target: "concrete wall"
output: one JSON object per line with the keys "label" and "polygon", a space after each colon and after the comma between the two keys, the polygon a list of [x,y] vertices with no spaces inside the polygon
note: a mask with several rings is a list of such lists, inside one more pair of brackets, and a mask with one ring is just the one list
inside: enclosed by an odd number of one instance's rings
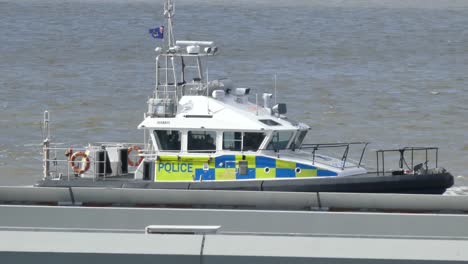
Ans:
{"label": "concrete wall", "polygon": [[242,233],[285,234],[299,234],[305,236],[351,236],[364,237],[368,236],[415,237],[468,238],[468,215],[375,213],[295,211],[257,210],[231,210],[158,208],[80,207],[0,205],[0,227],[23,228],[27,227],[38,228],[54,228],[77,229],[81,231],[88,229],[98,229],[111,231],[116,228],[121,231],[142,232],[147,225],[221,225],[220,232],[225,234]]}
{"label": "concrete wall", "polygon": [[[418,205],[420,209],[441,208],[452,199],[430,197],[426,199],[409,196],[382,196],[343,194],[337,196],[333,194],[277,194],[269,193],[237,192],[156,192],[124,191],[80,190],[77,197],[89,201],[128,201],[151,205],[155,200],[169,202],[180,207],[194,199],[200,204],[218,204],[227,205],[240,201],[243,209],[148,208],[15,205],[0,205],[0,263],[97,263],[205,263],[361,263],[456,263],[468,262],[468,214],[398,213],[311,211],[313,204],[323,208],[328,205],[353,209],[359,209],[358,205],[366,205],[370,208],[381,207],[388,209],[413,203]],[[4,191],[0,189],[0,201],[27,201],[32,197],[39,201],[67,201],[71,196],[70,190],[27,189],[23,192],[8,190]],[[217,235],[144,234],[144,228],[149,225],[213,225],[221,227]],[[464,198],[455,200],[456,204],[448,207],[453,209],[463,207]],[[255,207],[256,203],[265,210],[249,210],[245,208]],[[276,207],[290,210],[272,210]]]}
{"label": "concrete wall", "polygon": [[65,263],[69,264],[100,263],[126,264],[131,263],[184,263],[199,264],[223,263],[227,264],[250,263],[410,263],[461,263],[468,260],[468,240],[393,239],[371,238],[342,238],[252,235],[183,235],[96,233],[54,232],[12,231],[0,231],[0,263]]}

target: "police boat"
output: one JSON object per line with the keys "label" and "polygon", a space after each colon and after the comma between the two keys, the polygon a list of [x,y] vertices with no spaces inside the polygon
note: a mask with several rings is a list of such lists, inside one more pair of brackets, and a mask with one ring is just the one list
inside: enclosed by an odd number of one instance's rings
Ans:
{"label": "police boat", "polygon": [[[164,45],[156,48],[156,86],[150,98],[144,120],[137,127],[146,132],[142,144],[116,143],[95,143],[82,148],[63,148],[49,141],[49,113],[45,111],[44,120],[43,163],[44,171],[43,179],[35,184],[40,187],[102,187],[125,188],[227,190],[323,192],[419,193],[440,194],[453,185],[453,176],[444,169],[438,167],[438,148],[410,147],[377,151],[377,167],[372,170],[365,168],[362,162],[367,142],[308,144],[303,142],[310,128],[307,124],[297,122],[287,117],[287,104],[277,103],[273,94],[265,93],[258,95],[254,89],[234,86],[229,79],[206,81],[202,59],[216,55],[219,48],[211,41],[176,41],[173,32],[174,5],[171,0],[166,0],[164,7],[165,25],[150,31],[155,38],[164,38]],[[388,157],[392,153],[396,154],[397,165],[394,170],[389,170]]]}

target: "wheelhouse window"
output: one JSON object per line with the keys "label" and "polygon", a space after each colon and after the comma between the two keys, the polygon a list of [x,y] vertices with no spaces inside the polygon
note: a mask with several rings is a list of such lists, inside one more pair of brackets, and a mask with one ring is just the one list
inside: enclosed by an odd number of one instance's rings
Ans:
{"label": "wheelhouse window", "polygon": [[225,150],[240,151],[242,146],[242,132],[224,132],[223,135],[223,149]]}
{"label": "wheelhouse window", "polygon": [[156,139],[158,145],[158,149],[160,150],[179,151],[181,148],[181,140],[180,131],[172,130],[154,130],[154,135]]}
{"label": "wheelhouse window", "polygon": [[279,150],[286,149],[286,148],[294,133],[293,131],[275,131],[277,132],[273,132],[272,140],[270,142],[267,147],[267,149],[276,151]]}
{"label": "wheelhouse window", "polygon": [[308,131],[306,130],[302,130],[304,131],[299,131],[290,147],[293,150],[297,148],[300,148],[305,137]]}
{"label": "wheelhouse window", "polygon": [[257,151],[259,148],[265,137],[264,133],[252,132],[246,132],[244,133],[243,146],[243,150],[246,151]]}
{"label": "wheelhouse window", "polygon": [[216,137],[216,132],[214,131],[189,131],[188,134],[188,141],[187,150],[190,152],[216,152],[216,145],[215,141]]}
{"label": "wheelhouse window", "polygon": [[223,150],[242,151],[257,151],[266,136],[262,133],[254,132],[223,132]]}

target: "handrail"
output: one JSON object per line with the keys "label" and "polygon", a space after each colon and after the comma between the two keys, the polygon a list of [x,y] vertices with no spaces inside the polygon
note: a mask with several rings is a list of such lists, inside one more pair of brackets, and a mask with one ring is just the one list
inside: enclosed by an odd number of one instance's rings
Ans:
{"label": "handrail", "polygon": [[350,148],[351,145],[364,145],[363,147],[357,167],[360,167],[362,162],[363,157],[366,149],[369,142],[351,142],[347,143],[322,143],[304,144],[300,147],[297,149],[312,149],[312,161],[314,165],[315,163],[316,152],[320,149],[337,148],[345,148],[345,149],[341,158],[342,164],[341,169],[344,170],[347,161]]}
{"label": "handrail", "polygon": [[[100,142],[86,147],[82,147],[68,146],[70,147],[57,146],[57,144],[49,144],[43,147],[44,155],[42,162],[47,165],[47,170],[43,177],[48,178],[56,178],[67,177],[69,181],[71,176],[75,176],[78,174],[72,170],[71,166],[72,162],[69,157],[66,157],[66,153],[71,150],[74,152],[84,152],[90,150],[100,150],[104,147],[116,147],[121,146],[126,149],[129,146],[140,146],[144,145],[143,143],[111,142]],[[99,160],[95,157],[88,156],[87,159],[89,160],[90,166],[94,172],[93,179],[96,180],[102,175],[104,180],[105,180],[108,173],[106,164],[109,162],[107,155],[104,155],[103,160]],[[102,166],[103,171],[99,173],[95,172]],[[147,153],[149,149],[143,149],[142,151]],[[64,158],[60,157],[63,152]],[[81,163],[81,160],[74,163]]]}
{"label": "handrail", "polygon": [[99,144],[103,145],[107,147],[109,146],[122,145],[124,146],[129,145],[144,145],[144,143],[140,142],[136,143],[128,142],[95,142],[95,144]]}
{"label": "handrail", "polygon": [[[357,163],[356,167],[361,167],[361,166],[365,151],[369,142],[350,142],[348,143],[322,143],[304,144],[295,150],[303,150],[312,149],[312,164],[316,164],[316,157],[323,157],[322,155],[318,155],[317,152],[318,150],[330,148],[345,148],[342,155],[340,159],[342,161],[339,166],[329,163],[323,163],[323,164],[334,167],[344,170],[347,163],[350,159],[348,155],[350,151],[350,145],[363,145],[359,160],[354,162]],[[219,150],[194,150],[190,151],[172,150],[164,150],[150,153],[142,153],[139,155],[148,158],[157,158],[160,154],[177,155],[183,155],[210,154],[210,155],[218,153]],[[266,150],[270,150],[268,149],[259,149],[255,152]],[[240,153],[244,153],[244,151],[239,151]],[[284,150],[290,150],[289,148]],[[333,157],[329,158],[337,159]],[[277,154],[279,157],[279,152]]]}
{"label": "handrail", "polygon": [[[399,170],[403,170],[405,165],[407,169],[414,173],[416,167],[421,166],[419,167],[425,166],[425,169],[428,170],[429,156],[429,151],[435,151],[435,167],[438,168],[438,153],[439,147],[402,147],[404,148],[392,149],[382,149],[376,151],[377,175],[380,175],[380,172],[382,172],[382,175],[385,175],[385,152],[398,152],[400,156],[399,157]],[[415,152],[422,152],[423,150],[425,154],[425,158],[424,162],[419,164],[415,166],[413,161],[415,160],[414,155]],[[410,167],[405,158],[405,152],[411,151],[411,165]],[[380,170],[380,163],[381,161],[382,170]]]}

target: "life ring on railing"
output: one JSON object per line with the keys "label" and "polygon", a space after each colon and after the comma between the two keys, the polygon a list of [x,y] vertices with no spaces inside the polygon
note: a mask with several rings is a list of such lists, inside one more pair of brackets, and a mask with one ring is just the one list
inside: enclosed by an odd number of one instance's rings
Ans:
{"label": "life ring on railing", "polygon": [[138,160],[137,161],[133,161],[130,157],[130,153],[134,150],[138,152],[140,155],[141,151],[141,148],[137,146],[130,146],[128,149],[128,153],[127,160],[129,165],[133,167],[136,167],[140,165],[144,158],[143,156],[140,156]]}
{"label": "life ring on railing", "polygon": [[[85,152],[79,151],[81,152],[77,152],[73,153],[70,159],[70,163],[72,168],[74,172],[78,174],[82,174],[90,169],[90,160],[88,156]],[[82,163],[84,158],[85,166],[83,170],[79,164],[75,164],[75,159],[79,157],[82,157]]]}

